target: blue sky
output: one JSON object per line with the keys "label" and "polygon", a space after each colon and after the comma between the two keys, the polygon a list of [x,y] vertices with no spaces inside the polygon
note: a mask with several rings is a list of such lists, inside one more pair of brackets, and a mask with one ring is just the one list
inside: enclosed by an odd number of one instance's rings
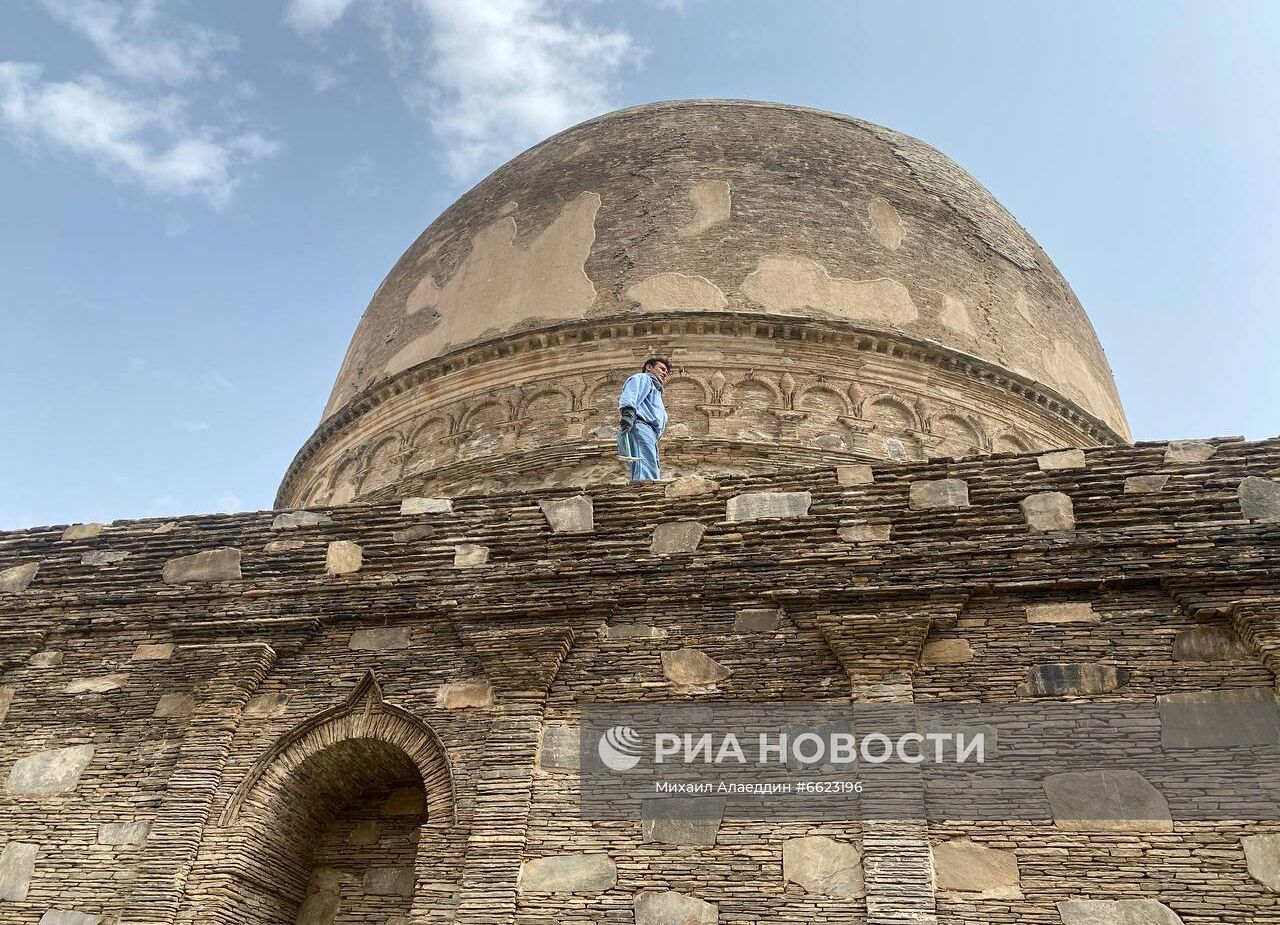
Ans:
{"label": "blue sky", "polygon": [[1280,323],[1275,269],[1280,248],[1280,4],[1270,1],[903,2],[699,0],[2,0],[0,25],[0,528],[270,507],[280,475],[317,422],[350,334],[378,282],[404,249],[447,204],[498,164],[551,132],[610,108],[668,98],[729,97],[779,100],[853,114],[917,135],[954,158],[990,188],[1052,255],[1093,317],[1138,439],[1236,434],[1259,438],[1280,432]]}

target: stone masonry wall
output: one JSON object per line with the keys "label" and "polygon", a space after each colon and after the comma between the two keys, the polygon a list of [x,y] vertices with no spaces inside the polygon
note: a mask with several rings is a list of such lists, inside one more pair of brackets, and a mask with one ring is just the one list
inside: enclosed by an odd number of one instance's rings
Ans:
{"label": "stone masonry wall", "polygon": [[715,822],[699,827],[583,822],[575,811],[578,706],[584,701],[683,702],[903,701],[1008,703],[1033,698],[1147,702],[1179,692],[1274,691],[1280,659],[1280,443],[1224,440],[820,469],[778,475],[456,499],[390,501],[320,509],[34,529],[0,536],[0,923],[514,923],[835,922],[898,923],[1280,923],[1280,823],[1180,823],[1127,832],[1076,831],[1057,823]]}

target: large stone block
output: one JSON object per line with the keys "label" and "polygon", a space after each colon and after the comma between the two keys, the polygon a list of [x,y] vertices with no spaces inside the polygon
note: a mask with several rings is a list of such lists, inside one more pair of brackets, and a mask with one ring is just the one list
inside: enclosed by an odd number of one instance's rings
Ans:
{"label": "large stone block", "polygon": [[241,579],[241,553],[238,548],[224,547],[171,559],[163,567],[162,577],[166,583],[177,584],[212,582]]}
{"label": "large stone block", "polygon": [[332,517],[325,513],[300,510],[281,513],[274,518],[271,526],[272,530],[277,531],[316,527],[329,525],[333,523]]}
{"label": "large stone block", "polygon": [[40,796],[64,793],[74,790],[78,784],[81,776],[94,756],[95,746],[85,744],[41,751],[18,760],[12,767],[5,788],[10,794],[22,796]]}
{"label": "large stone block", "polygon": [[1245,836],[1241,839],[1249,874],[1256,880],[1274,892],[1280,893],[1280,833],[1270,833],[1257,835]]}
{"label": "large stone block", "polygon": [[1169,442],[1164,457],[1164,464],[1186,464],[1204,462],[1216,454],[1217,448],[1213,445],[1203,441],[1186,440]]}
{"label": "large stone block", "polygon": [[652,555],[659,556],[685,554],[696,551],[705,532],[705,527],[698,520],[681,520],[657,525],[653,532],[650,551]]}
{"label": "large stone block", "polygon": [[99,925],[103,918],[101,915],[84,913],[72,910],[51,909],[45,912],[40,919],[38,925]]}
{"label": "large stone block", "polygon": [[603,629],[603,637],[609,639],[633,638],[638,639],[659,639],[668,637],[668,632],[663,628],[640,622],[616,622],[607,624]]}
{"label": "large stone block", "polygon": [[39,570],[39,562],[30,562],[0,570],[0,593],[21,593],[27,589]]}
{"label": "large stone block", "polygon": [[927,642],[921,648],[921,665],[954,664],[965,663],[973,660],[973,651],[970,643],[964,639],[940,639]]}
{"label": "large stone block", "polygon": [[1207,690],[1161,695],[1157,697],[1161,726],[1162,748],[1220,748],[1229,746],[1280,745],[1280,705],[1273,690],[1269,688]]}
{"label": "large stone block", "polygon": [[436,703],[437,708],[448,709],[481,708],[490,706],[494,699],[494,691],[489,681],[485,679],[470,679],[459,681],[449,682],[443,685],[437,690]]}
{"label": "large stone block", "polygon": [[80,560],[82,565],[100,566],[116,564],[129,558],[130,552],[123,550],[116,550],[104,549],[102,550],[90,550],[83,553]]}
{"label": "large stone block", "polygon": [[639,894],[634,901],[635,925],[716,925],[719,921],[717,906],[689,895],[672,891],[650,891]]}
{"label": "large stone block", "polygon": [[539,505],[553,533],[588,533],[594,530],[593,500],[585,495],[578,495],[571,498],[539,501]]}
{"label": "large stone block", "polygon": [[104,529],[104,524],[95,522],[75,524],[66,527],[61,536],[62,541],[74,541],[94,538],[100,535]]}
{"label": "large stone block", "polygon": [[1131,899],[1127,900],[1080,900],[1058,901],[1056,905],[1062,925],[1183,925],[1181,918],[1164,904],[1152,899]]}
{"label": "large stone block", "polygon": [[799,492],[755,492],[738,495],[728,500],[726,508],[728,522],[748,522],[760,520],[797,518],[807,516],[812,501],[810,491]]}
{"label": "large stone block", "polygon": [[120,673],[77,679],[68,683],[63,689],[64,693],[72,694],[97,693],[105,693],[120,689],[125,686],[128,680],[128,675]]}
{"label": "large stone block", "polygon": [[844,465],[836,467],[837,483],[843,487],[850,487],[873,484],[874,480],[873,468],[869,465]]}
{"label": "large stone block", "polygon": [[353,541],[339,540],[328,543],[326,555],[326,571],[328,575],[335,577],[354,573],[361,570],[363,563],[363,547]]}
{"label": "large stone block", "polygon": [[302,903],[295,921],[295,925],[331,925],[335,920],[340,907],[341,896],[339,892],[319,891],[308,895]]}
{"label": "large stone block", "polygon": [[1233,629],[1227,626],[1200,625],[1178,633],[1174,638],[1172,646],[1172,656],[1175,661],[1205,662],[1228,661],[1249,657],[1250,652]]}
{"label": "large stone block", "polygon": [[917,480],[910,483],[909,492],[909,507],[913,510],[957,509],[968,507],[970,503],[967,482],[957,478],[932,480]]}
{"label": "large stone block", "polygon": [[1042,471],[1051,471],[1085,469],[1087,465],[1085,455],[1081,449],[1065,449],[1042,454],[1037,459],[1038,468]]}
{"label": "large stone block", "polygon": [[462,543],[454,546],[454,568],[470,568],[484,566],[490,561],[490,549],[486,546],[474,544]]}
{"label": "large stone block", "polygon": [[715,845],[723,817],[725,797],[690,797],[644,800],[641,809],[642,834],[644,842],[675,845]]}
{"label": "large stone block", "polygon": [[453,514],[452,500],[445,498],[406,498],[401,501],[400,514],[405,516],[427,514]]}
{"label": "large stone block", "polygon": [[544,769],[575,770],[580,769],[580,728],[574,725],[562,724],[550,724],[545,727],[542,734],[538,760],[539,766]]}
{"label": "large stone block", "polygon": [[980,845],[966,838],[959,838],[934,846],[932,850],[938,891],[967,899],[1023,899],[1023,894],[1020,888],[1020,874],[1016,855],[1012,852]]}
{"label": "large stone block", "polygon": [[1019,695],[1036,697],[1083,696],[1110,692],[1127,685],[1131,673],[1129,669],[1100,663],[1043,663],[1030,667],[1025,680],[1019,687]]}
{"label": "large stone block", "polygon": [[1092,602],[1058,602],[1027,605],[1025,611],[1028,624],[1098,624],[1101,619],[1099,614],[1094,611]]}
{"label": "large stone block", "polygon": [[20,902],[26,899],[38,849],[36,845],[15,841],[9,841],[0,854],[0,900],[16,902]]}
{"label": "large stone block", "polygon": [[150,833],[151,821],[138,821],[104,823],[99,825],[96,840],[98,844],[113,846],[138,846],[143,844]]}
{"label": "large stone block", "polygon": [[858,850],[851,844],[822,836],[807,836],[786,840],[783,845],[783,881],[796,883],[808,893],[842,899],[855,899],[865,896],[864,880],[861,860]]}
{"label": "large stone block", "polygon": [[367,895],[382,896],[399,896],[408,897],[414,895],[415,885],[415,875],[412,867],[392,867],[390,868],[371,868],[364,873],[363,880],[364,891]]}
{"label": "large stone block", "polygon": [[281,539],[267,542],[263,548],[263,552],[269,554],[282,554],[300,551],[305,548],[307,544],[305,540],[299,539]]}
{"label": "large stone block", "polygon": [[697,649],[687,647],[661,653],[661,662],[664,675],[674,684],[681,688],[695,688],[713,685],[730,677],[732,671]]}
{"label": "large stone block", "polygon": [[141,643],[136,648],[130,661],[163,661],[171,659],[175,651],[175,643]]}
{"label": "large stone block", "polygon": [[436,535],[438,528],[430,524],[418,523],[392,533],[393,542],[400,544],[417,542],[421,540],[430,538]]}
{"label": "large stone block", "polygon": [[1042,787],[1048,799],[1055,825],[1065,830],[1093,832],[1118,831],[1172,831],[1172,820],[1167,802],[1161,793],[1135,770],[1097,770],[1049,775],[1042,782]]}
{"label": "large stone block", "polygon": [[412,643],[412,628],[407,625],[397,627],[381,627],[357,630],[352,633],[348,645],[350,649],[358,651],[383,651],[408,648]]}
{"label": "large stone block", "polygon": [[1042,492],[1027,496],[1019,503],[1030,533],[1063,531],[1076,529],[1072,501],[1066,494],[1059,492]]}
{"label": "large stone block", "polygon": [[780,610],[776,608],[747,608],[736,612],[735,617],[734,631],[740,633],[770,633],[775,632],[780,628],[782,615]]}
{"label": "large stone block", "polygon": [[889,521],[880,520],[869,522],[845,525],[841,525],[837,530],[838,537],[844,542],[857,544],[868,543],[884,543],[890,540],[892,527]]}
{"label": "large stone block", "polygon": [[272,718],[282,715],[286,710],[291,695],[283,692],[261,694],[249,700],[244,709],[243,714],[246,718]]}
{"label": "large stone block", "polygon": [[520,893],[590,893],[612,889],[617,883],[617,868],[607,854],[599,853],[576,853],[530,859],[523,863],[518,884]]}
{"label": "large stone block", "polygon": [[1124,494],[1140,494],[1161,492],[1166,486],[1170,478],[1169,474],[1148,474],[1131,476],[1125,479],[1123,490]]}
{"label": "large stone block", "polygon": [[161,696],[158,700],[153,712],[153,718],[184,718],[191,715],[195,709],[195,697],[188,693],[169,693]]}
{"label": "large stone block", "polygon": [[323,866],[313,869],[308,891],[322,893],[340,893],[344,887],[356,883],[356,878],[352,873],[343,869]]}
{"label": "large stone block", "polygon": [[1280,483],[1270,479],[1248,476],[1241,481],[1238,488],[1239,504],[1244,517],[1253,521],[1267,522],[1280,521]]}
{"label": "large stone block", "polygon": [[665,497],[670,498],[680,498],[711,494],[718,490],[720,486],[718,482],[698,475],[687,475],[675,479],[665,488]]}

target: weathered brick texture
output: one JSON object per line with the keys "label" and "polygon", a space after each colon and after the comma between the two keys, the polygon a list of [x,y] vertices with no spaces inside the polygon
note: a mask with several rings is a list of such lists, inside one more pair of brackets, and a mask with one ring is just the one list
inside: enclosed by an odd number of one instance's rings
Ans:
{"label": "weathered brick texture", "polygon": [[[1244,517],[1238,487],[1246,477],[1274,480],[1280,472],[1280,441],[1222,441],[1195,466],[1165,462],[1165,444],[1085,450],[1086,467],[1042,469],[1035,454],[873,465],[871,479],[841,479],[834,468],[728,480],[700,494],[668,496],[663,485],[590,489],[593,532],[555,532],[541,504],[580,495],[580,489],[466,498],[407,514],[397,502],[334,506],[288,530],[302,546],[278,547],[272,512],[153,521],[114,522],[92,537],[66,539],[57,526],[0,535],[0,568],[39,563],[29,584],[0,594],[5,694],[0,759],[0,922],[36,922],[51,911],[134,923],[355,922],[616,923],[686,908],[724,923],[917,922],[1057,925],[1063,902],[1153,900],[1188,923],[1280,923],[1280,895],[1273,886],[1278,823],[1182,823],[1138,832],[1081,831],[1041,822],[818,823],[721,821],[699,845],[647,839],[642,822],[585,822],[577,815],[575,762],[564,760],[582,701],[814,701],[1017,702],[1035,666],[1066,664],[1111,668],[1124,684],[1080,694],[1085,700],[1142,701],[1192,691],[1274,691],[1280,644],[1280,523]],[[786,845],[819,836],[851,847],[862,867],[861,887],[835,896],[784,875]],[[216,548],[238,550],[240,575],[178,586],[165,580],[166,563]],[[1015,858],[1018,899],[1006,863],[994,888],[952,857],[947,888],[934,892],[930,847],[968,844],[959,858]],[[729,499],[756,493],[809,493],[805,516],[729,521]],[[1045,491],[1072,499],[1074,530],[1029,534],[1020,502]],[[965,507],[913,508],[911,484],[961,478],[970,499]],[[697,546],[677,556],[651,552],[654,525],[693,521],[705,528]],[[842,525],[861,519],[893,524],[890,539],[870,544],[841,540]],[[704,685],[670,673],[686,649],[719,667]],[[336,576],[325,565],[332,542],[361,547],[361,569]],[[485,568],[455,569],[453,548],[464,541],[492,551]],[[1125,492],[1130,478],[1167,473],[1161,492]],[[128,557],[104,566],[82,563],[86,550],[128,551]],[[534,861],[602,855],[549,868]]]}

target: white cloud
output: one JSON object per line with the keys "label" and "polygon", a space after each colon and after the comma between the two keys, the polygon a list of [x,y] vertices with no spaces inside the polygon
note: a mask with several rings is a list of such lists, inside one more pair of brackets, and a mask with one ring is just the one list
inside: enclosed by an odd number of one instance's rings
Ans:
{"label": "white cloud", "polygon": [[227,133],[208,126],[189,126],[185,117],[186,99],[172,94],[158,97],[132,96],[93,76],[62,82],[45,81],[40,65],[0,61],[0,119],[23,139],[34,140],[90,159],[98,169],[114,177],[135,181],[154,192],[170,196],[200,197],[219,208],[228,204],[243,167],[278,150],[275,143],[254,132]]}
{"label": "white cloud", "polygon": [[116,73],[128,79],[178,85],[222,73],[215,58],[238,47],[235,37],[203,26],[164,15],[161,0],[134,0],[130,2],[109,2],[105,0],[39,0],[51,15],[91,42]]}
{"label": "white cloud", "polygon": [[[471,179],[546,136],[613,107],[610,89],[626,63],[636,55],[633,41],[627,32],[583,23],[576,12],[593,5],[592,0],[361,0],[372,21],[378,26],[409,103],[424,112],[446,147],[449,166],[459,179]],[[333,25],[353,2],[348,0],[292,0],[286,19],[298,28],[312,31]]]}
{"label": "white cloud", "polygon": [[[23,141],[84,158],[111,178],[137,183],[152,192],[171,197],[201,198],[219,209],[228,203],[247,166],[276,152],[278,145],[258,132],[220,127],[242,124],[238,108],[256,92],[243,80],[203,93],[224,75],[218,58],[239,47],[235,37],[168,14],[168,0],[38,0],[53,18],[88,40],[115,77],[92,73],[65,80],[47,80],[42,65],[14,61],[0,62],[0,124]],[[201,102],[214,102],[215,124],[190,115]]]}
{"label": "white cloud", "polygon": [[300,31],[312,31],[325,29],[335,24],[352,4],[355,0],[291,0],[285,14],[285,21]]}

